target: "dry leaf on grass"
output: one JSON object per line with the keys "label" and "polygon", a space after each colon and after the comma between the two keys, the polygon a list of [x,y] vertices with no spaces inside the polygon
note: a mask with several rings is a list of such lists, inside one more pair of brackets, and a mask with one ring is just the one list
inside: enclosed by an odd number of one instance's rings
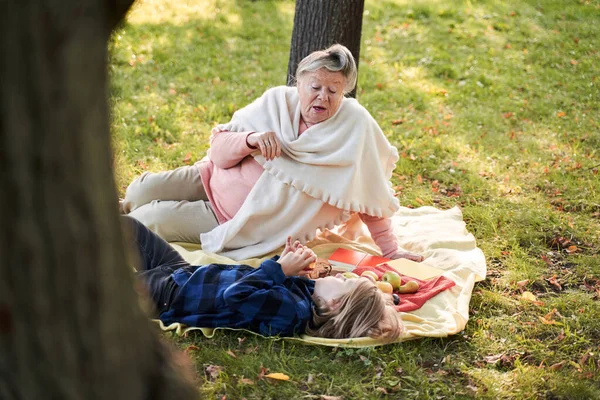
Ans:
{"label": "dry leaf on grass", "polygon": [[278,380],[288,381],[290,379],[289,376],[286,375],[282,373],[270,373],[266,375],[265,376],[265,377],[273,379]]}
{"label": "dry leaf on grass", "polygon": [[201,349],[199,347],[194,345],[189,345],[184,351],[185,354],[189,354],[192,351],[197,351]]}
{"label": "dry leaf on grass", "polygon": [[239,379],[239,383],[245,385],[254,385],[254,381],[250,379],[242,377],[242,378]]}
{"label": "dry leaf on grass", "polygon": [[521,295],[521,298],[525,300],[528,300],[533,302],[537,301],[537,300],[536,296],[532,293],[528,291],[524,291]]}
{"label": "dry leaf on grass", "polygon": [[257,377],[257,379],[261,380],[263,379],[265,375],[268,370],[263,366],[261,366],[261,369]]}
{"label": "dry leaf on grass", "polygon": [[223,368],[221,366],[213,365],[208,365],[205,369],[205,374],[206,378],[210,381],[214,381],[219,376],[222,371]]}

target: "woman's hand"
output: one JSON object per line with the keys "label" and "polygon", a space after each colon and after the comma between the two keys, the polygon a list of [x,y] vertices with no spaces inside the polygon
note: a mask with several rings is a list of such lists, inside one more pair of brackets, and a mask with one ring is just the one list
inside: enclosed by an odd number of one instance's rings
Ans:
{"label": "woman's hand", "polygon": [[392,259],[396,259],[405,258],[414,261],[418,262],[422,262],[425,258],[421,255],[416,253],[408,252],[400,250],[397,250],[394,254],[389,257]]}
{"label": "woman's hand", "polygon": [[275,133],[276,132],[257,132],[250,134],[247,138],[247,142],[250,146],[259,148],[264,158],[268,161],[280,156],[281,154],[281,145]]}

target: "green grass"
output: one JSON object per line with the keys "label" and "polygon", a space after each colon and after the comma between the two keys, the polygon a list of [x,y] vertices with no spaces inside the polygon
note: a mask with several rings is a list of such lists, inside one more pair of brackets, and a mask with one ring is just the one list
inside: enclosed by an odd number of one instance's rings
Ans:
{"label": "green grass", "polygon": [[[426,339],[373,349],[355,350],[334,349],[263,339],[244,333],[224,332],[209,340],[199,335],[172,339],[183,348],[189,348],[197,370],[199,391],[207,398],[292,399],[340,396],[346,399],[392,398],[600,399],[600,173],[600,50],[600,2],[582,0],[536,0],[516,1],[366,0],[357,99],[368,108],[401,154],[393,179],[404,206],[432,205],[443,209],[459,205],[488,262],[489,278],[475,286],[471,307],[471,319],[463,332],[445,339]],[[116,180],[120,194],[134,177],[145,170],[161,170],[195,162],[204,156],[212,126],[229,120],[231,114],[272,86],[285,84],[295,2],[267,0],[147,0],[136,5],[125,25],[114,33],[110,46],[112,120]],[[290,375],[290,382],[277,382],[260,377],[261,368]],[[206,374],[207,366],[220,366],[220,373]],[[535,296],[534,303],[522,296],[527,290]]]}

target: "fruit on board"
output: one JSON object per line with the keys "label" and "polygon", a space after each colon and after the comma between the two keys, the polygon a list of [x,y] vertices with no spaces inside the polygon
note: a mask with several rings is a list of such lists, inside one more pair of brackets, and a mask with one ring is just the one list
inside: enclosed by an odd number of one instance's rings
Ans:
{"label": "fruit on board", "polygon": [[389,282],[383,281],[378,281],[377,280],[376,285],[382,292],[389,294],[392,294],[393,292],[393,287]]}
{"label": "fruit on board", "polygon": [[359,278],[359,275],[355,274],[357,273],[349,272],[345,272],[341,275],[343,276],[347,279],[354,279]]}
{"label": "fruit on board", "polygon": [[365,277],[375,282],[378,280],[378,276],[377,275],[374,271],[366,270],[361,275],[361,277]]}
{"label": "fruit on board", "polygon": [[415,293],[419,290],[419,286],[418,282],[414,281],[408,281],[407,283],[399,287],[398,292],[401,294],[410,294]]}
{"label": "fruit on board", "polygon": [[399,274],[393,271],[387,271],[382,275],[381,280],[381,281],[388,282],[391,284],[394,289],[394,290],[398,290],[402,284],[401,278]]}

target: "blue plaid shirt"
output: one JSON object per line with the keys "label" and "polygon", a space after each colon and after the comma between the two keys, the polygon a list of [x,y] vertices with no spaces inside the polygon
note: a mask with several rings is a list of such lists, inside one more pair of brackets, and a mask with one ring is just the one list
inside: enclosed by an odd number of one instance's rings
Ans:
{"label": "blue plaid shirt", "polygon": [[203,327],[224,327],[248,329],[266,336],[276,335],[289,336],[303,333],[307,322],[312,316],[312,301],[311,296],[314,290],[314,281],[305,278],[285,276],[276,257],[266,260],[257,269],[244,265],[225,265],[213,264],[205,266],[180,268],[171,275],[180,288],[168,310],[160,314],[160,319],[166,324],[177,322],[190,326]]}

